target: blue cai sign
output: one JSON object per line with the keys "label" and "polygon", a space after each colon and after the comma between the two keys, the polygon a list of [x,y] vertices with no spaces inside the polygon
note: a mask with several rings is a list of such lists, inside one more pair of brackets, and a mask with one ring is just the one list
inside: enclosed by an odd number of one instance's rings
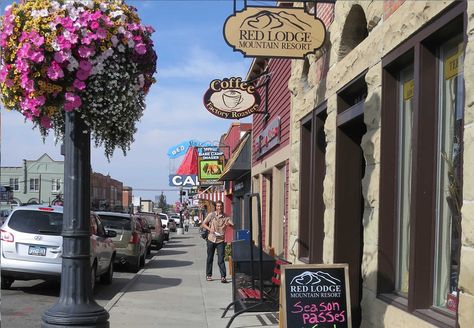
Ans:
{"label": "blue cai sign", "polygon": [[199,185],[198,175],[169,175],[169,186],[178,187],[195,187]]}
{"label": "blue cai sign", "polygon": [[209,142],[201,142],[197,140],[187,140],[189,141],[184,141],[177,145],[173,146],[168,149],[167,154],[170,159],[174,159],[186,154],[187,150],[188,151],[189,147],[194,147],[209,146],[212,144]]}

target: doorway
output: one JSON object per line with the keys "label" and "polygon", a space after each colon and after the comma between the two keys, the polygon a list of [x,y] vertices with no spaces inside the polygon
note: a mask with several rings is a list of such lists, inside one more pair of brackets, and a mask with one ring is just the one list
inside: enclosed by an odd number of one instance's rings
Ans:
{"label": "doorway", "polygon": [[363,223],[364,201],[362,193],[362,179],[365,173],[365,162],[360,144],[366,129],[363,119],[363,108],[357,107],[350,117],[346,122],[338,122],[336,140],[337,144],[336,155],[335,235],[334,258],[334,263],[349,263],[349,269],[351,305],[353,327],[359,327],[361,323],[361,309],[360,304],[362,296],[362,284],[361,267],[363,252]]}

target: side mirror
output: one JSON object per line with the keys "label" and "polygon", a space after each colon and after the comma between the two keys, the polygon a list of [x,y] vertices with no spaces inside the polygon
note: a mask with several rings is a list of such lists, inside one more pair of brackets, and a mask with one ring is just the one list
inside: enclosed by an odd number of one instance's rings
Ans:
{"label": "side mirror", "polygon": [[163,223],[162,228],[166,228],[166,224],[165,226]]}
{"label": "side mirror", "polygon": [[106,236],[110,238],[113,238],[117,236],[117,232],[112,230],[107,230],[106,232]]}

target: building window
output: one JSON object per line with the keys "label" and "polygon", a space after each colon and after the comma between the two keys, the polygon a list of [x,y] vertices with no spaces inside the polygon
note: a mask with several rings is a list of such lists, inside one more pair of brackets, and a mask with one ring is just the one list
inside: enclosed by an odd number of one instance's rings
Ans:
{"label": "building window", "polygon": [[32,191],[39,191],[39,179],[37,178],[32,178],[31,180],[30,178],[29,190]]}
{"label": "building window", "polygon": [[440,78],[439,82],[440,98],[438,109],[438,128],[439,132],[437,158],[436,214],[436,239],[435,248],[436,252],[435,265],[434,305],[440,307],[446,307],[451,310],[455,309],[452,304],[448,304],[448,300],[453,300],[457,295],[457,287],[459,270],[461,213],[461,206],[462,200],[461,191],[462,140],[464,96],[462,64],[463,60],[463,44],[458,38],[448,42],[440,48]]}
{"label": "building window", "polygon": [[461,242],[460,228],[462,197],[463,128],[464,124],[463,38],[465,1],[454,4],[444,13],[383,58],[381,139],[379,253],[378,260],[378,293],[379,297],[438,326],[455,326],[455,318]]}
{"label": "building window", "polygon": [[59,192],[61,189],[61,179],[52,179],[52,192]]}
{"label": "building window", "polygon": [[19,191],[19,179],[17,178],[10,178],[10,186],[11,190],[15,191]]}
{"label": "building window", "polygon": [[398,192],[397,247],[397,255],[396,290],[403,295],[407,296],[408,290],[409,262],[409,251],[410,243],[409,239],[410,227],[411,176],[412,164],[412,144],[413,122],[413,100],[414,90],[413,67],[411,64],[409,67],[401,71],[399,75],[399,117],[398,146],[399,150],[398,161],[399,164],[397,181],[398,187]]}

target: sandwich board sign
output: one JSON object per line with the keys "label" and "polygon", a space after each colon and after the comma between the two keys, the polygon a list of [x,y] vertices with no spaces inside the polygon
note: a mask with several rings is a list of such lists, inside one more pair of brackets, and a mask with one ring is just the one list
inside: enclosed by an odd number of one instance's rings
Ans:
{"label": "sandwich board sign", "polygon": [[281,272],[282,282],[280,292],[280,301],[282,305],[280,309],[280,327],[291,328],[352,328],[351,321],[350,289],[349,287],[348,264],[303,264],[301,265],[284,265]]}

